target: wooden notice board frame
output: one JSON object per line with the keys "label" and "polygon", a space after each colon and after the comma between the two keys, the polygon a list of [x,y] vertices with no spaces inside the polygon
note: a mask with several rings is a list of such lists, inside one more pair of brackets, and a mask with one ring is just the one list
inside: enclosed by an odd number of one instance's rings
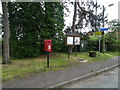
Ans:
{"label": "wooden notice board frame", "polygon": [[69,34],[67,35],[66,36],[66,40],[65,38],[66,43],[64,43],[68,46],[76,45],[80,45],[80,35],[74,34]]}

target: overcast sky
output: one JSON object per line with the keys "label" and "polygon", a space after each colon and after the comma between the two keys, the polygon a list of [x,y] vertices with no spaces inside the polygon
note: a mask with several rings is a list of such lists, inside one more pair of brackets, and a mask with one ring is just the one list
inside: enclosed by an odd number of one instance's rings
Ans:
{"label": "overcast sky", "polygon": [[[118,3],[120,0],[97,0],[98,4],[103,5],[106,7],[106,11],[105,11],[105,14],[108,14],[108,19],[110,21],[114,19],[118,19]],[[71,14],[69,14],[70,15],[70,17],[65,17],[66,20],[66,24],[68,26],[72,24],[73,12],[74,12],[74,7],[71,6],[71,10],[70,10],[71,11]],[[113,6],[110,7],[107,6],[111,4],[114,4]],[[98,10],[98,13],[103,11],[102,10]],[[82,1],[87,1],[87,0],[82,0]],[[93,1],[96,1],[96,0],[93,0]],[[81,0],[80,0],[81,1]],[[71,18],[70,18],[71,17]]]}
{"label": "overcast sky", "polygon": [[[106,11],[105,13],[108,14],[108,19],[109,21],[114,19],[118,19],[118,3],[120,0],[97,0],[98,3],[98,4],[103,5],[106,7]],[[69,14],[71,16],[69,17],[64,18],[66,19],[65,25],[66,24],[68,27],[72,22],[73,15],[74,9],[74,7],[71,6],[70,9],[71,7],[70,11],[72,12]],[[115,4],[113,6],[109,7],[107,7],[109,4]],[[0,6],[0,13],[2,11],[1,4]],[[88,0],[81,0],[83,1],[87,1]],[[96,0],[92,0],[95,1],[96,1]],[[71,0],[73,1],[75,0]],[[82,1],[80,0],[78,0],[80,1]],[[99,12],[98,11],[98,13],[99,13]]]}
{"label": "overcast sky", "polygon": [[[98,4],[99,2],[100,4],[105,5],[107,8],[106,9],[106,13],[108,13],[108,18],[109,20],[118,19],[118,3],[120,0],[98,0]],[[110,4],[115,4],[113,6],[109,7],[107,7],[109,5]]]}

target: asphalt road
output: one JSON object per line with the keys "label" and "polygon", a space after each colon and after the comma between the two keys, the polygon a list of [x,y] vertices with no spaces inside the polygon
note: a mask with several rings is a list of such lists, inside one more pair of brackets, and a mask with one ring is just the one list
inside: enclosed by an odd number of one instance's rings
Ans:
{"label": "asphalt road", "polygon": [[96,76],[83,81],[76,83],[72,85],[67,86],[64,88],[118,88],[118,77],[120,79],[118,76],[118,74],[120,67],[118,68],[116,68],[110,71],[100,74]]}
{"label": "asphalt road", "polygon": [[25,78],[16,78],[13,80],[5,82],[2,82],[2,88],[42,88],[53,87],[60,84],[73,79],[80,77],[87,74],[91,73],[91,71],[97,71],[103,69],[107,67],[114,66],[112,65],[118,64],[118,59],[119,61],[120,56],[117,56],[113,58],[108,60],[94,62],[90,63],[91,62],[87,63],[82,63],[78,65],[72,66],[62,70],[54,71],[46,72],[39,74],[32,75]]}

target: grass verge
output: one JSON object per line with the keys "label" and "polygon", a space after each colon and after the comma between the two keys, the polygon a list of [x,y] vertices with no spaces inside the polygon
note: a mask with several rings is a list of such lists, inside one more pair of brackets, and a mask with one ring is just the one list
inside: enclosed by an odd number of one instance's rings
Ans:
{"label": "grass verge", "polygon": [[93,57],[89,57],[88,53],[84,52],[86,53],[77,53],[77,57],[74,56],[74,54],[70,55],[70,58],[67,57],[67,54],[63,53],[57,53],[53,55],[51,55],[50,60],[50,68],[47,68],[46,65],[46,56],[44,55],[34,58],[24,59],[11,59],[12,63],[4,65],[2,65],[2,81],[6,81],[15,79],[16,78],[23,78],[37,73],[41,73],[51,71],[60,70],[65,68],[69,66],[78,65],[76,64],[81,64],[81,62],[76,59],[83,59],[88,60],[88,62],[100,61],[109,59],[115,57],[113,56],[118,56],[118,53],[116,52],[107,52],[106,54],[102,54],[101,52],[100,56],[96,55],[98,56],[94,58]]}

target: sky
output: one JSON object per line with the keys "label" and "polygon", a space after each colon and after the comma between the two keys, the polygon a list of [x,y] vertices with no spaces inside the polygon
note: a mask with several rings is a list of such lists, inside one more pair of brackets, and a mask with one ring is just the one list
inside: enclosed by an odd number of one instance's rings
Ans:
{"label": "sky", "polygon": [[[108,13],[108,18],[109,20],[118,19],[118,3],[120,0],[98,0],[98,4],[99,3],[105,6],[106,7],[108,8],[106,8],[106,13]],[[114,4],[114,5],[110,7],[107,7],[108,6],[110,4]]]}
{"label": "sky", "polygon": [[[105,14],[108,14],[108,21],[110,21],[114,19],[118,19],[118,3],[120,0],[97,0],[98,3],[98,4],[103,5],[107,8],[106,9]],[[71,25],[72,24],[72,20],[74,11],[74,7],[72,6],[70,6],[70,9],[71,13],[69,13],[69,17],[65,17],[66,21],[67,22],[65,22],[67,26]],[[109,7],[107,6],[111,4],[115,4],[113,6]],[[103,9],[99,10],[98,9],[98,13],[103,11],[101,10]],[[81,0],[84,1],[88,1],[86,0]],[[92,0],[95,1],[96,1],[96,0]]]}
{"label": "sky", "polygon": [[118,18],[120,22],[120,2],[119,0],[118,11]]}
{"label": "sky", "polygon": [[[98,4],[104,5],[105,7],[107,7],[106,9],[106,13],[108,13],[108,18],[109,20],[118,19],[118,3],[120,0],[97,0]],[[74,7],[71,7],[71,12],[73,13],[74,10]],[[113,6],[110,7],[107,7],[109,4],[114,4]],[[0,4],[0,12],[2,12],[2,9]],[[93,1],[96,1],[96,0],[93,0]],[[73,14],[70,15],[73,16]],[[84,1],[84,0],[81,1]],[[73,1],[73,0],[72,0]],[[86,1],[86,0],[85,0]]]}
{"label": "sky", "polygon": [[0,14],[2,12],[2,8],[1,3],[0,1]]}
{"label": "sky", "polygon": [[[105,14],[108,14],[108,19],[109,21],[114,19],[118,19],[118,3],[120,0],[97,0],[98,3],[98,4],[103,5],[107,8],[106,9]],[[72,12],[67,14],[70,16],[65,17],[65,22],[66,26],[71,26],[72,24],[72,20],[73,18],[74,8],[72,4],[70,7],[69,5],[70,9],[70,12]],[[110,4],[115,4],[113,6],[109,7],[107,6]],[[2,12],[2,9],[0,4],[0,12]],[[98,10],[98,13],[101,12],[103,11],[101,10],[102,11]],[[78,0],[81,1],[88,1],[86,0]],[[96,0],[92,0],[95,1],[96,1]],[[75,0],[71,0],[73,1]]]}

